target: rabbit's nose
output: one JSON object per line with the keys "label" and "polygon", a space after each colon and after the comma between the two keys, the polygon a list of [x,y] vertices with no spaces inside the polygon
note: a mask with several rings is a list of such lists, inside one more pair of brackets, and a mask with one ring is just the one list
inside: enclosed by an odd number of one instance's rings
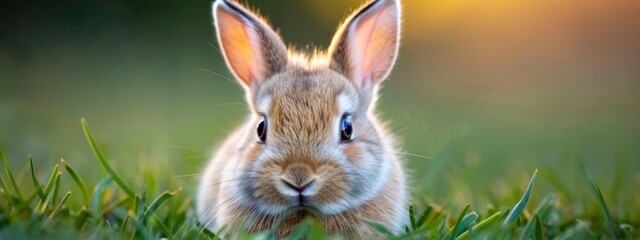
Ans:
{"label": "rabbit's nose", "polygon": [[305,190],[309,188],[313,185],[315,181],[315,177],[309,167],[302,165],[292,165],[287,168],[281,178],[281,180],[286,187],[299,193],[301,193]]}
{"label": "rabbit's nose", "polygon": [[282,178],[281,180],[285,185],[286,186],[292,190],[296,191],[301,194],[302,194],[302,192],[314,183],[315,179],[309,179],[311,180],[303,184],[297,184],[293,183],[287,179],[286,178]]}

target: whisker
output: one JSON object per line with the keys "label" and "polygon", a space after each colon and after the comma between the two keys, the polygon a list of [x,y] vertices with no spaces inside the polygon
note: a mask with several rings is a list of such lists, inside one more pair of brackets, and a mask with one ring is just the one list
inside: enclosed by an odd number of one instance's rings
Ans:
{"label": "whisker", "polygon": [[216,75],[225,79],[229,81],[238,86],[242,87],[241,85],[234,80],[228,77],[218,73],[214,72],[213,71],[198,67],[196,69],[210,73]]}
{"label": "whisker", "polygon": [[181,159],[184,160],[189,160],[199,158],[205,157],[209,157],[213,155],[211,154],[203,154],[201,155],[196,155],[183,158]]}
{"label": "whisker", "polygon": [[179,146],[167,145],[163,145],[163,147],[170,148],[179,149],[192,150],[203,151],[207,151],[205,150],[196,148],[188,147]]}
{"label": "whisker", "polygon": [[234,105],[248,105],[245,103],[239,103],[235,102],[231,102],[229,103],[223,103],[214,105],[211,107],[215,108],[223,106]]}
{"label": "whisker", "polygon": [[219,53],[221,54],[221,56],[225,55],[221,52],[221,50],[217,48],[209,41],[207,41],[210,46]]}
{"label": "whisker", "polygon": [[406,156],[410,156],[422,158],[432,160],[436,160],[436,158],[424,155],[417,154],[413,153],[405,152],[397,152],[395,153],[401,154]]}
{"label": "whisker", "polygon": [[[226,199],[217,205],[213,205],[208,209],[201,215],[207,217],[210,213],[215,211],[216,210],[217,210],[225,204],[233,205],[231,204],[237,204],[237,200],[240,198],[236,196],[232,196],[227,199]],[[204,225],[204,228],[200,230],[200,234],[202,234],[202,230],[203,232],[205,228],[208,228],[208,225],[217,218],[220,213],[221,212],[217,212],[215,215],[210,217]],[[187,231],[189,232],[193,229],[194,225]],[[191,217],[195,217],[197,216],[193,216]]]}
{"label": "whisker", "polygon": [[[215,173],[234,172],[240,172],[255,173],[259,173],[261,172],[250,170],[222,170],[218,171],[211,171],[209,172]],[[172,177],[189,177],[198,176],[203,174],[207,172],[202,172],[187,174],[180,174],[172,175]]]}
{"label": "whisker", "polygon": [[201,173],[185,174],[177,175],[173,175],[171,176],[177,178],[188,177],[192,177],[201,175],[205,172],[199,172]]}

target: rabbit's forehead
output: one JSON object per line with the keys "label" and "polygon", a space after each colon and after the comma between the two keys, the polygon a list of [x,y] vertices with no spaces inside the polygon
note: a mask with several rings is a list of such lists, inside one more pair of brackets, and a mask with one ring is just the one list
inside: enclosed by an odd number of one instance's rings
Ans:
{"label": "rabbit's forehead", "polygon": [[358,97],[354,86],[346,79],[340,75],[329,72],[321,72],[300,71],[284,73],[266,81],[256,97],[256,106],[258,111],[266,113],[275,134],[282,134],[289,135],[288,131],[304,130],[310,134],[317,134],[326,133],[325,129],[332,128],[336,118],[347,112],[354,111],[358,104]]}
{"label": "rabbit's forehead", "polygon": [[354,111],[358,104],[358,96],[357,91],[352,83],[341,75],[331,71],[289,71],[277,75],[270,79],[264,82],[260,90],[256,95],[255,104],[258,112],[265,113],[272,116],[278,114],[304,114],[321,115],[325,114],[334,115],[339,115],[346,112]]}

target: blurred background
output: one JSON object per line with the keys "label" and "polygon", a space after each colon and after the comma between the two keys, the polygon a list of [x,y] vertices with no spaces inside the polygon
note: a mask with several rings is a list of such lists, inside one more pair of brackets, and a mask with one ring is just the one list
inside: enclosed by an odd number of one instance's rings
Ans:
{"label": "blurred background", "polygon": [[[553,0],[529,1],[487,0],[471,1],[405,0],[403,37],[398,64],[382,90],[378,111],[403,142],[406,164],[413,174],[414,199],[421,201],[425,199],[444,205],[470,202],[475,208],[484,208],[502,196],[519,195],[536,168],[543,174],[533,198],[564,190],[567,202],[580,205],[580,199],[593,199],[580,175],[579,163],[584,161],[620,214],[640,206],[640,194],[634,186],[640,185],[640,3],[632,0],[606,1]],[[181,185],[190,195],[214,146],[242,122],[247,111],[242,89],[226,79],[231,77],[217,48],[211,17],[211,1],[60,0],[55,2],[35,1],[1,1],[0,6],[0,146],[6,153],[12,167],[20,172],[20,181],[28,185],[28,154],[32,154],[42,176],[63,158],[74,166],[90,186],[106,176],[91,152],[80,127],[80,117],[86,117],[115,166],[126,178]],[[285,41],[302,50],[327,47],[338,24],[362,0],[247,0],[248,4],[259,10],[279,30]]]}

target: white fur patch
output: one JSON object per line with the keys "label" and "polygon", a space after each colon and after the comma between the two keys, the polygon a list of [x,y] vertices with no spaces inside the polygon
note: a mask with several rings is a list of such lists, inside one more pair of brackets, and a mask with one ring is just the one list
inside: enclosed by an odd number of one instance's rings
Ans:
{"label": "white fur patch", "polygon": [[271,103],[271,95],[266,95],[268,96],[265,96],[256,100],[256,110],[259,112],[267,114]]}
{"label": "white fur patch", "polygon": [[358,109],[357,108],[357,99],[344,92],[338,94],[337,98],[339,107],[339,111],[342,113],[353,112]]}

